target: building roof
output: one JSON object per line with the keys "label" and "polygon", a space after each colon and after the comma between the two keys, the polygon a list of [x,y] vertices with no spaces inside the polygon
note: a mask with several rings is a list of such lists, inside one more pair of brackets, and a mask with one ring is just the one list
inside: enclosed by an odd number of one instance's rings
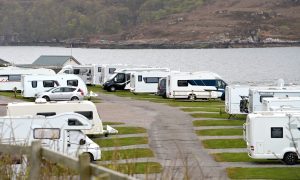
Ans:
{"label": "building roof", "polygon": [[3,65],[11,64],[11,63],[6,61],[2,59],[0,59],[0,64]]}
{"label": "building roof", "polygon": [[70,59],[74,60],[76,63],[80,65],[81,63],[76,60],[73,56],[53,56],[43,55],[41,56],[31,64],[35,65],[39,65],[54,66],[62,66]]}

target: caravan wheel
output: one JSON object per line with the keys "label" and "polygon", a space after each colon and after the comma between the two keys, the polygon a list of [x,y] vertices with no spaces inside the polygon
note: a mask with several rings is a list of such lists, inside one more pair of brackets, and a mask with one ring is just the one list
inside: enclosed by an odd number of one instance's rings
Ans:
{"label": "caravan wheel", "polygon": [[292,152],[289,152],[285,154],[283,160],[287,165],[292,165],[296,164],[296,163],[298,159],[298,157],[296,153]]}

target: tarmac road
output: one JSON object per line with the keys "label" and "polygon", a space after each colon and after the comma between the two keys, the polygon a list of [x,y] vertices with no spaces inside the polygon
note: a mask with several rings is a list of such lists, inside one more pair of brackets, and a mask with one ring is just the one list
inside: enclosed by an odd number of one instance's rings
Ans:
{"label": "tarmac road", "polygon": [[144,101],[135,100],[128,98],[119,97],[105,94],[98,94],[102,102],[103,103],[97,104],[102,120],[107,121],[126,122],[124,123],[147,128],[149,137],[149,147],[153,150],[158,161],[163,165],[164,169],[160,179],[184,179],[185,176],[189,179],[227,179],[225,169],[212,159],[210,155],[204,150],[199,139],[194,132],[192,124],[192,117],[176,108],[161,104]]}

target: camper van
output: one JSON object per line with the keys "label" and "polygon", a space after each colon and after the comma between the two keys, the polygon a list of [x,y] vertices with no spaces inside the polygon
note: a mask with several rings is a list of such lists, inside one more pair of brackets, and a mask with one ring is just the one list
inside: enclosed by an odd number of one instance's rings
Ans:
{"label": "camper van", "polygon": [[244,125],[244,140],[246,141],[248,154],[251,158],[256,159],[282,159],[286,164],[291,165],[295,164],[300,155],[297,153],[300,150],[298,144],[300,136],[300,130],[299,132],[300,122],[300,116],[299,112],[295,113],[281,112],[258,112],[256,113],[248,114],[246,122]]}
{"label": "camper van", "polygon": [[130,77],[132,73],[137,72],[141,72],[146,71],[151,72],[149,71],[162,72],[166,72],[171,70],[168,68],[128,68],[126,69],[122,69],[115,72],[103,85],[103,89],[112,92],[118,90],[130,89]]}
{"label": "camper van", "polygon": [[259,88],[250,88],[249,93],[249,104],[247,112],[251,113],[252,112],[261,111],[263,110],[263,106],[262,102],[264,98],[281,97],[300,97],[300,87],[294,86],[290,86],[292,87],[279,87],[263,88],[265,89]]}
{"label": "camper van", "polygon": [[61,71],[58,72],[58,74],[74,74],[78,76],[88,85],[100,85],[101,71],[101,65],[91,64],[89,65],[68,65],[63,67]]}
{"label": "camper van", "polygon": [[21,77],[22,81],[23,89],[22,93],[23,97],[35,97],[38,93],[43,92],[57,86],[72,86],[79,87],[83,93],[84,96],[86,96],[88,92],[86,85],[82,79],[76,75],[70,74],[57,74],[55,75],[25,75]]}
{"label": "camper van", "polygon": [[210,72],[202,71],[204,72],[180,72],[172,73],[167,76],[166,82],[166,94],[168,98],[187,98],[192,100],[197,99],[224,98],[225,94],[224,95],[225,88],[227,84],[222,80],[220,76],[214,73]]}
{"label": "camper van", "polygon": [[250,86],[234,85],[229,85],[231,86],[226,86],[225,93],[225,112],[231,115],[240,114],[247,114],[248,112],[248,99]]}
{"label": "camper van", "polygon": [[0,67],[0,91],[13,91],[14,89],[19,90],[23,90],[23,88],[21,80],[21,76],[24,75],[33,75],[31,74],[40,75],[55,75],[55,73],[53,70],[49,69],[41,68],[37,69],[27,68],[21,68],[10,66],[8,67]]}
{"label": "camper van", "polygon": [[143,71],[135,72],[131,73],[130,82],[130,91],[134,93],[156,93],[160,77],[161,78],[163,78],[170,74],[169,70],[165,70],[167,71]]}
{"label": "camper van", "polygon": [[57,102],[53,101],[51,102],[47,102],[43,99],[37,99],[36,102],[18,102],[8,103],[6,112],[7,116],[13,116],[32,115],[53,116],[62,113],[68,112],[72,112],[80,114],[86,117],[92,125],[91,129],[85,130],[82,132],[89,135],[103,135],[114,134],[118,131],[107,125],[105,131],[103,128],[102,122],[97,111],[97,109],[94,103],[89,101],[67,101]]}
{"label": "camper van", "polygon": [[99,160],[101,157],[101,153],[99,145],[95,143],[84,134],[81,130],[87,130],[92,127],[87,118],[79,114],[75,113],[65,113],[50,117],[38,116],[10,116],[0,117],[0,142],[3,144],[30,145],[32,141],[36,140],[40,140],[43,147],[65,154],[69,156],[76,157],[83,153],[88,153],[91,160]]}
{"label": "camper van", "polygon": [[262,103],[262,111],[280,111],[296,109],[297,111],[297,108],[300,112],[300,97],[275,97],[271,98],[263,98]]}

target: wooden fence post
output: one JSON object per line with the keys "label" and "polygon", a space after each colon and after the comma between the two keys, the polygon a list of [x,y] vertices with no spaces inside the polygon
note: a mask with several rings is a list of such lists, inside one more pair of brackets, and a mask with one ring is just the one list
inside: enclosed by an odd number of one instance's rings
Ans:
{"label": "wooden fence post", "polygon": [[87,180],[91,179],[91,175],[90,166],[89,167],[90,163],[90,156],[87,154],[82,154],[80,155],[79,156],[79,167],[80,179],[83,180]]}
{"label": "wooden fence post", "polygon": [[41,142],[39,141],[33,141],[31,145],[31,153],[30,160],[31,166],[29,179],[32,180],[36,180],[41,178],[38,177],[40,177],[41,159],[42,159],[41,154]]}

